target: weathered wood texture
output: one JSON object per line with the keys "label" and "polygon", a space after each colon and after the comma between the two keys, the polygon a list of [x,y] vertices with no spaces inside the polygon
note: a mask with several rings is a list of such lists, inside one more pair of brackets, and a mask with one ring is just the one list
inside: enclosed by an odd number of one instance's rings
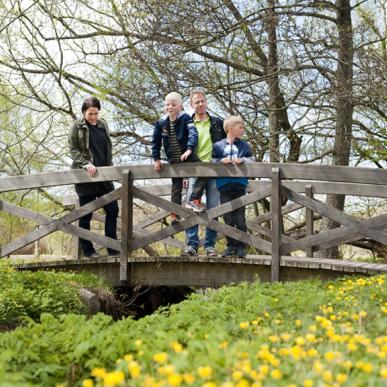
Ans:
{"label": "weathered wood texture", "polygon": [[130,168],[133,179],[155,179],[175,177],[191,177],[205,176],[209,177],[224,176],[237,176],[253,178],[266,178],[271,179],[272,168],[280,168],[282,180],[288,179],[307,180],[325,182],[343,182],[363,184],[385,185],[387,180],[387,170],[366,168],[331,166],[269,163],[251,163],[241,166],[226,166],[218,164],[200,163],[186,163],[182,164],[165,164],[161,172],[157,172],[150,166],[143,166],[100,167],[96,176],[91,178],[85,170],[74,170],[48,173],[0,178],[0,193],[9,191],[54,186],[103,181],[120,181],[124,170]]}
{"label": "weathered wood texture", "polygon": [[[138,285],[145,286],[208,286],[215,287],[245,281],[254,281],[258,279],[267,282],[271,280],[271,256],[248,255],[245,259],[239,258],[229,258],[198,256],[194,257],[139,257],[131,256],[130,261],[132,268],[129,285],[134,286]],[[387,273],[387,265],[339,260],[330,260],[314,258],[296,257],[286,257],[281,258],[281,279],[285,281],[293,281],[311,278],[329,279],[351,274],[372,275],[380,273]],[[96,273],[104,278],[113,286],[120,286],[119,273],[120,258],[104,258],[98,259],[66,260],[43,262],[19,263],[14,265],[16,269],[35,270],[42,269],[73,270],[86,270]]]}
{"label": "weathered wood texture", "polygon": [[[162,241],[181,248],[182,242],[172,239],[174,235],[197,224],[208,227],[223,235],[237,239],[272,256],[270,277],[271,281],[278,281],[284,264],[283,256],[298,250],[305,250],[307,255],[313,258],[313,251],[359,240],[376,241],[387,246],[387,213],[368,219],[358,219],[335,209],[315,199],[314,194],[330,193],[387,198],[387,171],[378,169],[271,163],[253,163],[240,166],[228,166],[204,163],[186,163],[179,165],[165,165],[159,174],[150,166],[130,166],[130,173],[128,167],[99,167],[96,177],[90,177],[84,170],[75,170],[29,176],[0,178],[0,192],[101,181],[117,181],[122,183],[122,187],[80,208],[76,208],[61,218],[54,219],[8,203],[0,201],[0,210],[35,221],[40,228],[0,248],[0,256],[2,257],[55,231],[60,230],[108,247],[121,251],[119,276],[122,282],[131,282],[133,265],[129,274],[128,263],[135,250],[142,248],[150,255],[158,254],[149,244]],[[170,193],[168,185],[142,184],[144,180],[152,181],[174,177],[189,177],[193,176],[246,176],[252,178],[245,196],[211,209],[201,214],[197,214],[186,208],[163,198]],[[79,228],[71,224],[81,217],[94,211],[119,198],[122,202],[121,242]],[[249,205],[270,197],[271,211],[248,221],[248,229],[257,235],[247,233],[219,222],[219,217],[238,208]],[[284,234],[281,217],[305,207],[306,236],[297,240]],[[137,224],[133,221],[133,200],[141,201],[160,210]],[[340,224],[339,228],[318,234],[314,233],[314,215],[326,217]],[[164,227],[160,230],[145,229],[168,217],[173,211],[182,218],[177,224]],[[314,258],[311,262],[305,257],[303,263],[310,269],[313,264],[318,265]],[[282,197],[286,198],[291,202],[281,208]],[[271,229],[263,227],[261,223],[270,221],[272,225]],[[341,267],[341,261],[336,261],[336,267]],[[292,260],[287,259],[288,265],[292,266]],[[104,219],[97,213],[96,218]]]}

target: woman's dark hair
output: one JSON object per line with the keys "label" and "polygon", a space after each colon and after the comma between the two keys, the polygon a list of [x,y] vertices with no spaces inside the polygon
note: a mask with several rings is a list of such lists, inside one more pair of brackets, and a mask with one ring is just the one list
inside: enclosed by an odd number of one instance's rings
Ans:
{"label": "woman's dark hair", "polygon": [[96,109],[101,110],[101,104],[99,100],[95,97],[91,96],[93,97],[89,97],[84,100],[82,106],[82,115],[88,108],[93,107],[98,108]]}

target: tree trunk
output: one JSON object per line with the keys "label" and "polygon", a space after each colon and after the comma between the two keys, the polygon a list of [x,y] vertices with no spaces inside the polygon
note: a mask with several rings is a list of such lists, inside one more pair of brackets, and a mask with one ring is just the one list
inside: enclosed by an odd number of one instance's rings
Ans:
{"label": "tree trunk", "polygon": [[[336,128],[333,159],[333,164],[340,166],[348,166],[351,148],[352,128],[352,115],[353,111],[352,98],[352,88],[353,72],[352,68],[353,54],[353,43],[350,0],[336,0],[337,14],[338,42],[337,51],[338,49],[338,63],[336,71],[335,97],[336,99]],[[345,202],[345,195],[327,195],[326,204],[343,211]],[[338,247],[319,251],[317,255],[321,257],[330,258],[337,258],[338,252]],[[340,225],[335,222],[324,218],[320,229],[321,231],[335,228]]]}

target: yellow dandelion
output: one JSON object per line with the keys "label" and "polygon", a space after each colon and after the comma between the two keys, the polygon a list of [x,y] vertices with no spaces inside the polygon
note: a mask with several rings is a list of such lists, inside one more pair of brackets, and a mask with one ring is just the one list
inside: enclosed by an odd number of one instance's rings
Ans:
{"label": "yellow dandelion", "polygon": [[279,341],[279,337],[276,335],[270,335],[268,338],[270,342],[275,343],[277,343]]}
{"label": "yellow dandelion", "polygon": [[139,378],[141,373],[141,369],[139,365],[136,361],[130,361],[128,364],[128,370],[130,375],[132,379],[137,379]]}
{"label": "yellow dandelion", "polygon": [[320,374],[323,370],[324,369],[323,364],[319,361],[315,361],[313,364],[313,369],[316,373]]}
{"label": "yellow dandelion", "polygon": [[312,333],[316,333],[317,331],[317,326],[313,324],[314,325],[311,325],[308,327],[308,331]]}
{"label": "yellow dandelion", "polygon": [[236,387],[250,387],[250,385],[249,381],[243,378],[244,379],[242,379],[239,381],[238,382],[236,385]]}
{"label": "yellow dandelion", "polygon": [[279,369],[276,369],[272,370],[270,374],[272,378],[276,380],[280,380],[281,379],[283,375],[281,371]]}
{"label": "yellow dandelion", "polygon": [[124,356],[124,360],[127,362],[133,361],[134,359],[133,355],[131,354],[127,354]]}
{"label": "yellow dandelion", "polygon": [[280,336],[281,340],[285,342],[287,342],[291,339],[291,335],[289,333],[285,332],[283,333],[281,333]]}
{"label": "yellow dandelion", "polygon": [[155,354],[154,353],[153,360],[156,362],[161,364],[166,362],[168,358],[168,354],[165,352],[160,352]]}
{"label": "yellow dandelion", "polygon": [[382,367],[380,370],[380,376],[385,379],[387,379],[387,367]]}
{"label": "yellow dandelion", "polygon": [[183,382],[183,378],[182,375],[178,374],[172,374],[168,376],[168,383],[172,386],[178,386]]}
{"label": "yellow dandelion", "polygon": [[135,340],[134,344],[138,347],[140,347],[142,345],[143,341],[139,339]]}
{"label": "yellow dandelion", "polygon": [[153,377],[146,375],[143,382],[143,387],[159,387],[159,383],[157,383]]}
{"label": "yellow dandelion", "polygon": [[358,346],[354,343],[353,342],[349,342],[347,345],[347,347],[348,351],[352,352],[357,350]]}
{"label": "yellow dandelion", "polygon": [[306,352],[306,355],[311,358],[313,357],[317,357],[318,353],[316,349],[312,348],[310,349]]}
{"label": "yellow dandelion", "polygon": [[362,368],[363,372],[364,372],[368,374],[372,373],[373,371],[373,365],[370,363],[365,363]]}
{"label": "yellow dandelion", "polygon": [[296,327],[301,327],[302,323],[303,322],[299,319],[295,320],[295,323]]}
{"label": "yellow dandelion", "polygon": [[240,328],[243,329],[247,329],[250,325],[251,324],[247,321],[245,322],[241,322],[239,325]]}
{"label": "yellow dandelion", "polygon": [[170,364],[163,366],[164,372],[164,374],[168,376],[173,374],[175,373],[175,369],[174,365]]}
{"label": "yellow dandelion", "polygon": [[93,387],[94,383],[92,379],[85,379],[84,381],[83,379],[82,386],[83,387]]}
{"label": "yellow dandelion", "polygon": [[104,385],[113,386],[119,385],[120,384],[125,380],[125,376],[124,372],[120,371],[114,371],[106,374],[105,373],[104,380]]}
{"label": "yellow dandelion", "polygon": [[182,351],[183,347],[182,344],[181,344],[177,341],[172,341],[170,344],[171,348],[177,353],[183,352]]}
{"label": "yellow dandelion", "polygon": [[202,367],[198,367],[197,371],[199,376],[203,379],[208,379],[212,377],[213,370],[212,369],[210,366],[200,366]]}
{"label": "yellow dandelion", "polygon": [[263,375],[265,376],[268,375],[270,369],[268,365],[264,364],[264,365],[259,366],[259,372]]}
{"label": "yellow dandelion", "polygon": [[326,370],[322,372],[322,377],[325,382],[329,383],[333,381],[333,375],[331,371],[330,370]]}
{"label": "yellow dandelion", "polygon": [[224,349],[228,348],[228,342],[226,341],[224,341],[220,343],[219,346],[220,349]]}
{"label": "yellow dandelion", "polygon": [[340,384],[344,384],[347,380],[348,378],[346,374],[340,373],[336,376],[336,381]]}
{"label": "yellow dandelion", "polygon": [[95,368],[91,371],[91,375],[97,378],[104,378],[105,374],[106,376],[106,372],[105,368]]}
{"label": "yellow dandelion", "polygon": [[207,382],[203,384],[202,387],[215,387],[217,386],[215,382]]}
{"label": "yellow dandelion", "polygon": [[240,371],[240,370],[236,370],[232,372],[231,376],[232,380],[237,381],[239,381],[243,376],[243,372]]}
{"label": "yellow dandelion", "polygon": [[234,383],[227,381],[223,383],[222,382],[221,387],[234,387]]}
{"label": "yellow dandelion", "polygon": [[306,379],[305,381],[304,379],[303,386],[306,387],[313,387],[313,380],[311,379]]}
{"label": "yellow dandelion", "polygon": [[189,373],[184,373],[183,375],[183,379],[186,384],[190,385],[194,383],[195,381],[195,376],[193,374]]}
{"label": "yellow dandelion", "polygon": [[335,360],[337,356],[335,352],[329,351],[324,354],[324,359],[329,362],[331,362]]}

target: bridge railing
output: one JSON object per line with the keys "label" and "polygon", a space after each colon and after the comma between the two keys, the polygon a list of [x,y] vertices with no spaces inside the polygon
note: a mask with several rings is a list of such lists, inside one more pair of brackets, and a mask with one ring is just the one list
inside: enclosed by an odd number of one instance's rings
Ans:
{"label": "bridge railing", "polygon": [[[253,163],[240,166],[228,166],[206,163],[186,163],[179,165],[165,165],[159,174],[150,165],[98,168],[98,174],[92,178],[84,170],[74,170],[32,175],[0,178],[0,193],[11,191],[102,181],[120,181],[122,186],[86,205],[75,209],[58,219],[51,218],[5,201],[0,201],[0,210],[31,220],[39,224],[39,228],[16,240],[0,248],[0,257],[7,256],[13,252],[58,230],[80,237],[121,252],[120,267],[120,278],[124,283],[128,278],[128,259],[134,251],[141,248],[151,255],[157,254],[150,244],[166,239],[196,224],[202,224],[224,235],[240,240],[272,257],[271,278],[273,282],[280,279],[281,256],[288,255],[297,250],[304,250],[307,257],[312,257],[314,251],[320,250],[363,239],[375,241],[387,246],[387,213],[367,219],[360,219],[331,207],[315,198],[316,194],[337,194],[383,198],[387,198],[387,171],[378,169],[292,164],[266,163]],[[210,177],[225,176],[241,176],[250,178],[248,193],[244,196],[199,214],[166,199],[160,195],[166,191],[160,185],[141,185],[146,180],[151,180],[175,177],[200,177]],[[94,211],[115,200],[121,200],[121,240],[115,240],[80,228],[72,224],[81,217]],[[215,219],[242,206],[246,206],[266,198],[270,203],[270,212],[248,220],[249,233],[242,232]],[[283,215],[301,208],[306,208],[305,223],[305,236],[296,239],[284,234],[283,223]],[[135,223],[133,205],[133,200],[141,200],[162,210],[161,215],[156,215],[147,220]],[[326,217],[340,224],[339,228],[319,233],[314,233],[314,220],[316,216]],[[182,218],[178,224],[168,226],[159,230],[143,229],[173,212]],[[271,228],[266,228],[261,226],[262,222],[270,222]]]}

